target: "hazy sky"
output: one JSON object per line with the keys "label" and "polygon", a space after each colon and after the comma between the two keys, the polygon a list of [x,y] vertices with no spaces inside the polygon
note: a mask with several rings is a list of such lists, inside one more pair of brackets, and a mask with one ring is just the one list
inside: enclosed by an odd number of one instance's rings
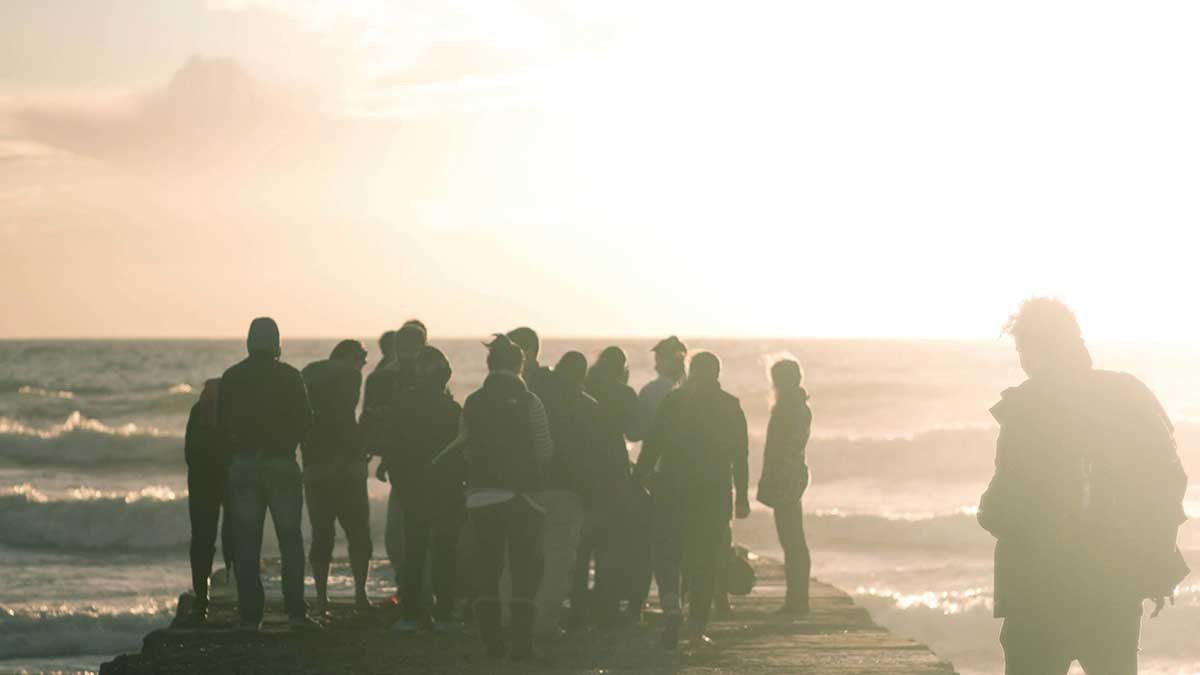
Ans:
{"label": "hazy sky", "polygon": [[613,0],[286,1],[282,0],[5,0],[0,12],[0,336],[192,336],[241,334],[252,316],[273,314],[289,335],[367,335],[420,315],[438,335],[476,335],[528,323],[548,334],[994,337],[1007,314],[1029,293],[1060,295],[1075,306],[1090,337],[1200,339],[1196,264],[1200,200],[1200,5],[1194,2],[620,2]]}

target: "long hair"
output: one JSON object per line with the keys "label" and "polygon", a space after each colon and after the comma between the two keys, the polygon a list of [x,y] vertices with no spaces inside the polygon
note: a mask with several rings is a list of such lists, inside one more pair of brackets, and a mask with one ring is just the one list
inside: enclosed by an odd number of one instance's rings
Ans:
{"label": "long hair", "polygon": [[619,382],[624,383],[628,380],[627,357],[624,351],[618,346],[610,346],[603,349],[586,375],[588,385],[601,382]]}

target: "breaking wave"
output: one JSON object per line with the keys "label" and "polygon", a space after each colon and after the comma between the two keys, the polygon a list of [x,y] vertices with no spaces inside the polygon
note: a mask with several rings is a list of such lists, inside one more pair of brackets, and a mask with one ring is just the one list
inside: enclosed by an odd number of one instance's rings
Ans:
{"label": "breaking wave", "polygon": [[151,427],[143,427],[133,424],[110,426],[75,411],[63,423],[44,428],[36,428],[6,417],[0,417],[0,458],[27,464],[50,465],[83,465],[98,466],[116,464],[154,463],[181,460],[181,436]]}
{"label": "breaking wave", "polygon": [[77,606],[0,607],[0,658],[11,659],[94,654],[108,654],[136,650],[147,632],[168,625],[174,613],[174,601],[146,601],[133,607]]}

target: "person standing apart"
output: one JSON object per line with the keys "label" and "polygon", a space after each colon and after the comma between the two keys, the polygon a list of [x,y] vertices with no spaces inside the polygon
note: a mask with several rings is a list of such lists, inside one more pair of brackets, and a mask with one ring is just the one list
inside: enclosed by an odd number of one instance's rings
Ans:
{"label": "person standing apart", "polygon": [[[534,656],[532,640],[536,612],[535,599],[542,579],[544,559],[543,542],[545,511],[532,497],[541,490],[543,467],[554,451],[544,407],[537,395],[529,391],[520,376],[525,358],[521,349],[504,335],[497,335],[488,346],[487,364],[489,373],[481,388],[466,398],[460,434],[448,452],[462,445],[467,464],[467,508],[474,536],[476,585],[475,616],[488,657],[499,658],[507,654],[514,660],[526,660]],[[511,614],[511,650],[505,640],[501,624],[500,578],[507,558],[512,583]]]}
{"label": "person standing apart", "polygon": [[1136,675],[1143,599],[1156,603],[1155,617],[1189,571],[1176,545],[1178,527],[1185,519],[1182,506],[1187,484],[1174,441],[1172,424],[1152,392],[1133,375],[1095,369],[1074,313],[1060,300],[1034,297],[1023,304],[1005,328],[1014,338],[1020,363],[1029,379],[1005,391],[991,412],[1000,425],[993,477],[979,504],[978,523],[995,536],[994,614],[1003,619],[1000,635],[1008,675],[1064,675],[1076,659],[1089,675]]}
{"label": "person standing apart", "polygon": [[[681,571],[686,567],[690,579],[688,629],[689,648],[712,646],[712,640],[706,634],[719,562],[728,551],[725,539],[732,514],[743,520],[751,514],[748,497],[748,433],[745,415],[737,398],[722,389],[720,382],[720,361],[713,353],[702,352],[693,357],[686,385],[668,394],[661,405],[651,434],[637,459],[636,476],[650,485],[655,507],[655,573],[666,620],[661,642],[669,649],[676,648],[682,621],[681,594]],[[736,510],[731,500],[736,493]]]}
{"label": "person standing apart", "polygon": [[312,413],[302,377],[296,369],[280,361],[281,344],[278,326],[271,318],[261,317],[252,321],[247,338],[248,358],[226,370],[221,379],[218,423],[231,448],[233,458],[229,477],[230,503],[234,517],[236,546],[235,559],[241,629],[258,631],[264,615],[265,599],[260,573],[263,531],[266,514],[269,510],[278,539],[282,569],[282,590],[290,627],[294,630],[317,630],[321,626],[308,617],[304,594],[305,572],[304,547],[302,531],[303,487],[301,470],[296,460],[296,450],[311,425]]}
{"label": "person standing apart", "polygon": [[361,611],[369,608],[366,585],[372,551],[369,501],[366,483],[368,477],[367,460],[356,416],[362,383],[362,370],[366,363],[367,352],[358,340],[343,340],[334,347],[329,359],[311,363],[302,370],[313,412],[313,424],[302,446],[304,484],[312,535],[310,558],[316,594],[316,615],[324,615],[328,603],[327,584],[335,542],[335,522],[340,523],[348,541],[348,550],[354,582],[356,607]]}
{"label": "person standing apart", "polygon": [[811,434],[812,413],[808,403],[809,397],[802,385],[802,373],[799,363],[793,359],[782,359],[772,365],[770,375],[774,391],[774,402],[767,430],[762,474],[758,486],[757,500],[773,510],[776,529],[784,555],[787,589],[785,602],[778,614],[798,616],[810,614],[809,593],[811,560],[803,525],[802,497],[809,483],[810,474],[806,461],[806,447]]}

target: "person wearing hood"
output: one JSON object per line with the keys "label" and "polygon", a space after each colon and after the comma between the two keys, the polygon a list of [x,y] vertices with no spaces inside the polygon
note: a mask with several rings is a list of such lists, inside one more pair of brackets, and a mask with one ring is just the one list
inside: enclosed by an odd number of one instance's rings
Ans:
{"label": "person wearing hood", "polygon": [[622,525],[630,511],[632,496],[632,477],[626,437],[633,423],[637,404],[637,395],[628,384],[629,373],[626,354],[620,347],[610,346],[603,350],[587,374],[585,390],[596,400],[598,413],[595,444],[586,462],[584,476],[580,482],[586,510],[585,536],[581,542],[578,555],[576,583],[586,589],[586,572],[589,561],[594,557],[596,568],[592,607],[594,619],[602,626],[611,626],[618,622],[620,601],[622,597],[621,576],[630,546],[627,537],[622,536]]}
{"label": "person wearing hood", "polygon": [[188,508],[191,526],[190,561],[195,599],[189,618],[190,623],[200,624],[206,622],[209,603],[209,579],[211,575],[219,524],[222,550],[227,573],[233,569],[232,560],[235,548],[227,485],[230,460],[229,445],[220,433],[218,426],[219,378],[205,381],[198,403],[193,405],[189,415],[184,440],[188,490]]}
{"label": "person wearing hood", "polygon": [[745,415],[737,398],[722,389],[720,382],[720,359],[708,351],[694,355],[686,385],[669,393],[662,402],[651,433],[638,458],[635,475],[650,486],[655,506],[655,569],[664,615],[663,646],[676,649],[682,621],[681,592],[681,570],[689,571],[689,607],[688,636],[690,649],[709,647],[714,643],[706,633],[720,561],[729,549],[725,541],[731,515],[743,520],[751,514],[748,497],[748,431]]}
{"label": "person wearing hood", "polygon": [[[465,465],[461,454],[439,455],[456,438],[460,426],[461,408],[447,387],[453,371],[443,351],[431,346],[424,346],[415,354],[412,384],[396,396],[396,441],[385,450],[393,493],[397,495],[403,516],[404,548],[404,618],[395,628],[402,631],[449,626],[453,620],[457,594],[458,540],[465,518]],[[425,592],[432,587],[433,599]]]}
{"label": "person wearing hood", "polygon": [[1058,299],[1034,298],[1024,302],[1005,328],[1014,338],[1020,363],[1029,379],[1004,393],[991,412],[1000,425],[993,478],[980,501],[977,517],[980,525],[995,536],[994,614],[1003,620],[1000,636],[1008,674],[1065,674],[1076,659],[1090,675],[1135,675],[1137,666],[1143,599],[1153,600],[1157,614],[1189,571],[1177,547],[1177,528],[1185,520],[1182,505],[1187,485],[1174,440],[1172,424],[1152,392],[1133,375],[1095,369],[1074,313]]}
{"label": "person wearing hood", "polygon": [[369,502],[367,491],[367,461],[356,415],[362,384],[362,370],[366,363],[367,351],[358,340],[343,340],[335,346],[328,359],[311,363],[301,371],[313,410],[313,424],[302,446],[304,484],[312,535],[310,560],[317,598],[317,615],[324,615],[328,604],[327,585],[335,542],[335,522],[340,524],[347,538],[349,555],[354,581],[356,607],[361,610],[369,608],[366,585],[372,551]]}
{"label": "person wearing hood", "polygon": [[[627,549],[624,556],[622,588],[627,604],[627,618],[634,624],[640,624],[653,579],[653,552],[654,538],[652,519],[654,510],[653,500],[635,480],[625,529]],[[652,429],[660,405],[667,394],[681,386],[686,377],[687,345],[677,337],[673,335],[660,341],[652,348],[656,378],[643,386],[638,395],[635,416],[628,434],[628,440],[644,444]]]}
{"label": "person wearing hood", "polygon": [[270,512],[278,539],[282,569],[282,590],[290,627],[294,630],[317,630],[321,626],[308,617],[304,596],[305,562],[301,525],[304,496],[301,470],[296,461],[296,450],[311,426],[312,414],[303,378],[295,368],[280,361],[281,344],[278,326],[271,318],[261,317],[251,322],[247,342],[248,357],[225,371],[220,381],[218,425],[230,446],[233,457],[229,475],[230,502],[234,517],[236,546],[235,559],[241,628],[258,631],[265,611],[265,598],[260,574],[262,541],[266,513]]}
{"label": "person wearing hood", "polygon": [[803,524],[802,497],[809,483],[809,471],[806,461],[806,447],[811,434],[812,415],[806,390],[802,386],[802,369],[795,359],[781,359],[772,365],[770,372],[774,393],[774,402],[768,424],[761,479],[758,484],[758,501],[773,509],[776,530],[784,555],[787,589],[784,606],[779,610],[780,614],[800,616],[810,613],[809,596],[811,561]]}
{"label": "person wearing hood", "polygon": [[[501,659],[506,653],[515,661],[533,658],[533,633],[536,611],[535,598],[542,580],[544,559],[543,536],[545,509],[534,498],[542,488],[543,467],[554,452],[545,409],[539,397],[528,389],[521,377],[524,355],[521,349],[504,335],[497,335],[488,346],[488,375],[481,388],[469,396],[465,402],[459,437],[445,451],[451,454],[461,447],[467,462],[467,508],[473,531],[476,585],[475,616],[488,657]],[[511,647],[506,643],[501,624],[500,579],[506,560],[511,579]]]}

